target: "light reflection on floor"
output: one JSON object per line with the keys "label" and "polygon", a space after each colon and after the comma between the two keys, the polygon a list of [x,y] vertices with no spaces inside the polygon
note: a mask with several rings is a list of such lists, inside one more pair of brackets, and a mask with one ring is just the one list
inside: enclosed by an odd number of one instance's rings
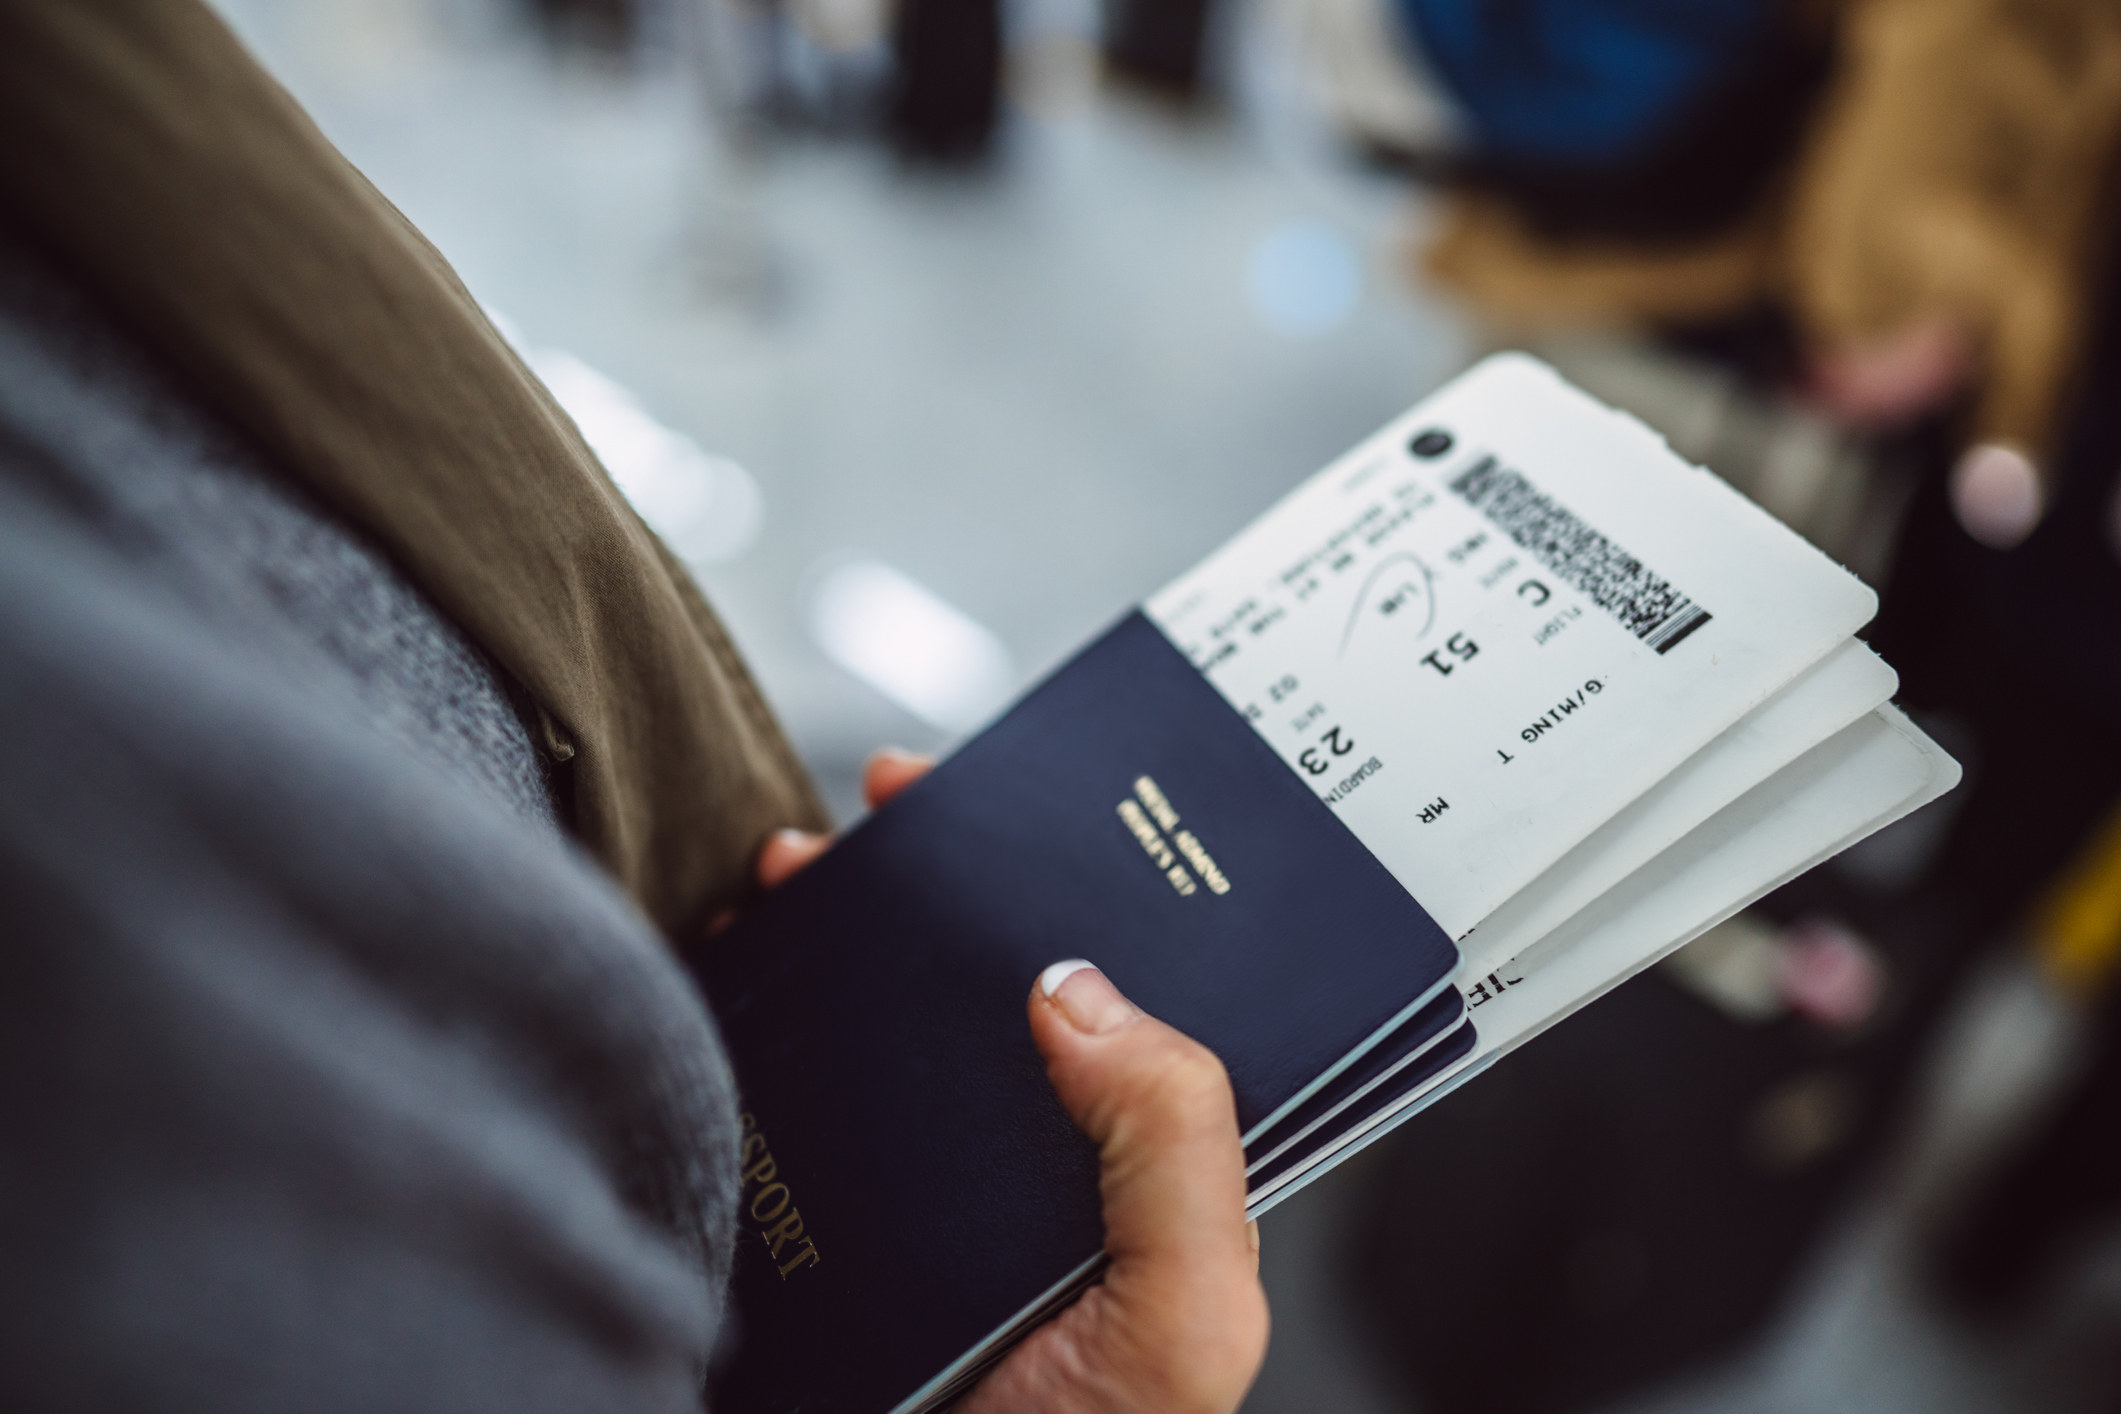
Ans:
{"label": "light reflection on floor", "polygon": [[1410,202],[1401,188],[1328,161],[1298,133],[1261,134],[1262,120],[1196,121],[1078,89],[1013,122],[1001,168],[988,176],[907,173],[868,142],[782,140],[741,161],[705,139],[691,92],[670,72],[642,77],[555,62],[467,0],[431,0],[453,22],[415,21],[419,0],[393,0],[351,41],[357,0],[226,6],[349,155],[444,249],[482,301],[509,314],[532,344],[563,350],[627,386],[659,420],[748,468],[764,493],[764,529],[750,552],[700,571],[810,758],[844,797],[854,761],[876,741],[937,745],[940,735],[830,664],[805,631],[806,589],[819,564],[852,554],[888,563],[999,634],[1022,674],[1031,677],[1453,370],[1462,356],[1457,324],[1401,276]]}

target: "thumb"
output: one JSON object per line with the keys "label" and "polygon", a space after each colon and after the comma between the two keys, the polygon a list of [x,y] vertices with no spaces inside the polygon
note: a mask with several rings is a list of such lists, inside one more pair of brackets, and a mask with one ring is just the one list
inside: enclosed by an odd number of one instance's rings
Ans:
{"label": "thumb", "polygon": [[1231,1088],[1222,1065],[1207,1048],[1135,1008],[1099,970],[1080,960],[1047,968],[1028,1003],[1032,1033],[1061,1103],[1100,1151],[1102,1203],[1110,1265],[1102,1285],[1040,1335],[994,1383],[995,1408],[1228,1411],[1239,1404],[1263,1357],[1268,1315],[1258,1280],[1255,1232],[1246,1221],[1244,1161]]}
{"label": "thumb", "polygon": [[1207,1256],[1236,1258],[1249,1271],[1253,1254],[1244,1233],[1244,1163],[1231,1090],[1223,1066],[1207,1048],[1135,1008],[1100,970],[1085,961],[1058,963],[1043,973],[1030,1005],[1033,1034],[1063,1107],[1101,1150],[1107,1253],[1116,1262],[1184,1254],[1190,1265]]}

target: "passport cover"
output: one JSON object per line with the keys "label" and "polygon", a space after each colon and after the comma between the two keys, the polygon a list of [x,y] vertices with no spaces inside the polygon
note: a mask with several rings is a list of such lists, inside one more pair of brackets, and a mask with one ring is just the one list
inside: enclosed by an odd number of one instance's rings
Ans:
{"label": "passport cover", "polygon": [[[1256,1204],[1273,1197],[1284,1177],[1312,1166],[1320,1154],[1333,1149],[1341,1138],[1375,1117],[1392,1110],[1396,1104],[1472,1054],[1480,1038],[1472,1022],[1463,1021],[1394,1068],[1386,1068],[1381,1080],[1329,1123],[1303,1141],[1257,1165],[1248,1175],[1248,1188]],[[1443,1096],[1447,1090],[1423,1099],[1419,1105],[1395,1117],[1386,1130]],[[1346,1155],[1336,1155],[1324,1164],[1326,1170]],[[1300,1108],[1291,1120],[1299,1120],[1305,1111]]]}
{"label": "passport cover", "polygon": [[1212,1047],[1230,1070],[1242,1130],[1252,1138],[1442,994],[1459,961],[1451,939],[1149,620],[1131,613],[996,722],[700,950],[691,965],[719,1021],[743,1097],[745,1131],[732,1358],[715,1376],[716,1407],[731,1414],[829,1414],[917,1408],[1101,1259],[1097,1155],[1057,1104],[1029,1036],[1024,1005],[1037,974],[1055,960],[1087,956],[1144,1008]]}
{"label": "passport cover", "polygon": [[[1257,1174],[1271,1162],[1301,1157],[1325,1145],[1375,1112],[1379,1092],[1405,1093],[1405,1085],[1393,1085],[1439,1050],[1452,1051],[1453,1032],[1464,1031],[1468,1047],[1476,1036],[1467,1020],[1465,1000],[1456,989],[1450,989],[1408,1019],[1249,1143],[1246,1148],[1249,1171]],[[1288,1165],[1277,1163],[1276,1172]]]}

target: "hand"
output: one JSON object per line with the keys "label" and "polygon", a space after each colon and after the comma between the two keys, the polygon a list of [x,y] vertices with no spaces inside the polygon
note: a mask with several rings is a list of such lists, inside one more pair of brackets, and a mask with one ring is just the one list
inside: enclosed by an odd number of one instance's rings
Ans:
{"label": "hand", "polygon": [[1962,322],[1947,315],[1936,315],[1914,320],[1889,335],[1822,348],[1812,355],[1809,388],[1819,407],[1848,427],[1865,432],[1888,431],[1911,423],[1947,405],[1973,381],[1978,369],[1978,344]]}
{"label": "hand", "polygon": [[1221,1063],[1205,1047],[1136,1009],[1093,965],[1077,960],[1048,967],[1028,1001],[1032,1031],[1062,1104],[1100,1149],[1106,1250],[1112,1261],[1103,1282],[1021,1345],[974,1391],[963,1407],[967,1414],[1034,1410],[1070,1414],[1227,1414],[1238,1407],[1263,1358],[1269,1321],[1258,1273],[1257,1227],[1245,1221],[1244,1162],[1229,1083]]}
{"label": "hand", "polygon": [[[755,865],[756,878],[764,888],[776,888],[830,847],[831,837],[793,829],[782,829],[771,836],[761,850]],[[934,763],[930,757],[888,748],[873,755],[865,767],[862,786],[865,801],[872,809],[880,806],[925,775]]]}
{"label": "hand", "polygon": [[[1017,1347],[959,1406],[963,1414],[1225,1414],[1237,1408],[1264,1358],[1269,1320],[1258,1273],[1258,1228],[1245,1220],[1244,1163],[1230,1087],[1221,1063],[1204,1047],[1132,1006],[1097,968],[1078,960],[1049,966],[1027,1000],[1031,1031],[1063,1107],[1100,1149],[1108,1268],[1103,1282]],[[779,885],[830,846],[827,838],[786,830],[770,839],[758,860],[758,878],[767,888]],[[879,753],[865,770],[864,795],[878,806],[925,774],[930,761],[901,753]]]}

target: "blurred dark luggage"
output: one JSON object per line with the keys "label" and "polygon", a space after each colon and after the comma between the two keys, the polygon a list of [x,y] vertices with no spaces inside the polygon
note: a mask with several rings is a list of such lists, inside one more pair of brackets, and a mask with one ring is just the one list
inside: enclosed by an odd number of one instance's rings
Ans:
{"label": "blurred dark luggage", "polygon": [[999,118],[1003,59],[1002,19],[999,0],[901,0],[892,36],[896,73],[888,121],[890,136],[901,153],[912,158],[948,163],[975,163],[991,150]]}
{"label": "blurred dark luggage", "polygon": [[[1654,969],[1568,1020],[1406,1126],[1365,1171],[1342,1268],[1370,1341],[1426,1410],[1441,1414],[1549,1414],[1588,1409],[1700,1368],[1757,1335],[1802,1274],[1852,1184],[1883,1145],[1946,977],[1921,945],[1938,916],[1908,916],[1905,933],[1871,933],[1888,960],[1889,998],[1869,1027],[1837,1037],[1794,1017],[1755,1023],[1734,1019]],[[1795,912],[1851,912],[1848,889],[1829,876],[1778,902]]]}
{"label": "blurred dark luggage", "polygon": [[1107,0],[1104,18],[1103,56],[1110,71],[1116,76],[1172,98],[1189,99],[1201,94],[1206,74],[1205,54],[1213,0]]}

